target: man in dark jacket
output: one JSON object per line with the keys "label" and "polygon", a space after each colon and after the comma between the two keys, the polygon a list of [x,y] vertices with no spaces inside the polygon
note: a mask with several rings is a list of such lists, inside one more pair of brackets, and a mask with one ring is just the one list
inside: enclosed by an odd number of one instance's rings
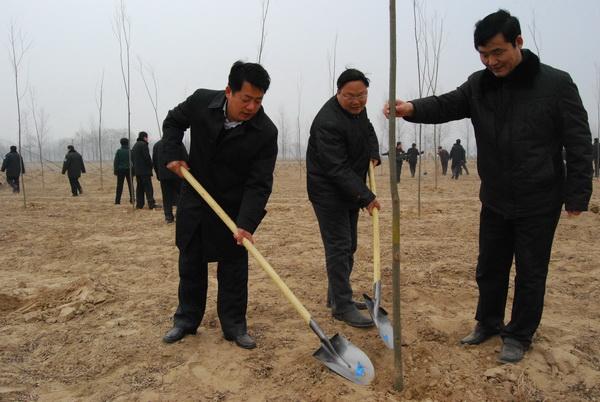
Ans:
{"label": "man in dark jacket", "polygon": [[133,166],[133,172],[136,178],[136,209],[142,209],[144,206],[144,194],[145,194],[148,204],[149,209],[153,209],[157,206],[153,196],[152,173],[153,166],[149,151],[148,140],[148,134],[143,131],[139,132],[137,140],[131,151],[131,155]]}
{"label": "man in dark jacket", "polygon": [[[402,167],[403,163],[406,158],[406,154],[403,149],[401,141],[396,143],[395,152],[396,174],[396,182],[398,183],[400,182]],[[386,153],[382,153],[382,155],[389,155],[389,152],[384,152]]]}
{"label": "man in dark jacket", "polygon": [[455,144],[452,147],[449,156],[452,161],[451,167],[452,175],[452,179],[458,180],[458,178],[466,161],[466,150],[462,147],[460,139],[457,139]]}
{"label": "man in dark jacket", "polygon": [[423,151],[419,152],[419,151],[416,147],[416,143],[412,143],[411,148],[407,149],[406,156],[408,161],[411,174],[411,177],[415,177],[417,163],[420,155],[423,154]]}
{"label": "man in dark jacket", "polygon": [[[253,235],[265,214],[265,207],[272,190],[273,173],[277,156],[277,129],[262,108],[262,101],[270,83],[270,76],[260,64],[237,61],[231,68],[227,86],[224,91],[200,89],[168,113],[163,125],[163,157],[169,169],[181,176],[181,169],[188,169],[206,189],[238,226],[234,235],[186,181],[183,185],[177,211],[176,230],[176,243],[179,249],[179,305],[174,316],[174,327],[162,338],[165,342],[172,343],[197,330],[205,313],[208,279],[207,262],[218,262],[217,273],[218,284],[217,311],[225,339],[233,341],[240,347],[250,349],[257,345],[247,331],[246,312],[247,308],[248,254],[242,243],[244,238],[253,242]],[[184,132],[191,127],[189,163],[181,159],[180,149]]]}
{"label": "man in dark jacket", "polygon": [[[474,126],[478,150],[478,170],[481,180],[480,198],[482,203],[480,220],[479,255],[476,273],[479,297],[475,318],[478,322],[473,332],[460,341],[465,344],[478,344],[499,333],[504,341],[498,360],[503,363],[521,361],[541,320],[544,302],[545,285],[553,239],[563,203],[569,216],[576,216],[587,209],[592,190],[591,137],[586,113],[576,87],[569,74],[541,63],[536,55],[527,50],[522,50],[523,41],[518,20],[502,9],[477,22],[474,34],[475,46],[486,69],[473,74],[458,89],[437,97],[430,97],[407,102],[397,101],[395,108],[398,116],[413,122],[436,124],[470,117]],[[511,318],[504,326],[504,315],[513,256],[517,272]],[[561,153],[563,145],[566,149],[567,173],[565,177]]]}
{"label": "man in dark jacket", "polygon": [[594,138],[593,149],[593,157],[594,171],[594,175],[596,178],[600,177],[600,143],[598,138]]}
{"label": "man in dark jacket", "polygon": [[442,175],[446,175],[447,173],[448,164],[450,157],[450,155],[448,151],[443,148],[443,147],[439,146],[438,149],[438,156],[439,156],[442,169]]}
{"label": "man in dark jacket", "polygon": [[5,155],[1,168],[1,172],[6,172],[6,176],[8,184],[12,187],[14,193],[20,193],[20,183],[19,178],[21,173],[25,174],[25,169],[24,164],[22,158],[17,151],[17,147],[13,145],[14,146],[10,146],[10,152]]}
{"label": "man in dark jacket", "polygon": [[365,108],[367,102],[369,81],[362,72],[354,69],[348,69],[341,74],[337,81],[337,94],[328,100],[315,117],[311,127],[306,156],[308,197],[312,204],[318,221],[325,252],[328,283],[327,305],[332,308],[333,317],[355,327],[371,327],[374,321],[358,312],[359,308],[365,309],[364,303],[354,302],[350,280],[357,243],[357,222],[360,208],[366,208],[370,214],[374,208],[380,208],[379,202],[366,185],[365,181],[370,162],[380,163],[378,140]]}
{"label": "man in dark jacket", "polygon": [[131,183],[130,169],[129,140],[126,138],[121,138],[120,141],[121,147],[116,152],[114,160],[114,175],[117,176],[117,184],[116,189],[115,204],[120,204],[124,182],[126,179],[130,197],[129,202],[133,204],[133,193]]}
{"label": "man in dark jacket", "polygon": [[[160,182],[163,201],[163,208],[165,216],[165,221],[168,223],[174,223],[173,207],[176,203],[179,197],[182,180],[178,175],[168,169],[166,166],[167,161],[163,160],[163,147],[164,139],[161,139],[153,145],[153,165],[157,178]],[[177,160],[188,161],[188,155],[184,145],[182,144],[178,147],[179,153]]]}
{"label": "man in dark jacket", "polygon": [[73,197],[82,194],[82,188],[79,182],[79,177],[80,179],[82,173],[86,173],[84,163],[81,155],[75,150],[73,145],[68,145],[68,151],[63,162],[62,173],[63,174],[67,173]]}

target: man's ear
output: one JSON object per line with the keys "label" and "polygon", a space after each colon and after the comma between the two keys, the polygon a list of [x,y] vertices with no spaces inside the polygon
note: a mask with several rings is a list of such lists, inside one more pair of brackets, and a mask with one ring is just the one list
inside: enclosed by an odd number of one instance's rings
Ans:
{"label": "man's ear", "polygon": [[522,36],[520,35],[519,34],[515,40],[516,46],[520,49],[522,49],[524,41]]}

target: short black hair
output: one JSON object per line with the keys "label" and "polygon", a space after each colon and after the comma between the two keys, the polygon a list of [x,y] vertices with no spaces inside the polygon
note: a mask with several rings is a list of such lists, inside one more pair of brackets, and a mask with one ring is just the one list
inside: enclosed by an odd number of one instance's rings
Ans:
{"label": "short black hair", "polygon": [[70,150],[74,150],[74,146],[73,145],[69,145],[66,147]]}
{"label": "short black hair", "polygon": [[123,137],[123,138],[120,139],[120,144],[123,145],[128,145],[129,143],[129,142],[128,138]]}
{"label": "short black hair", "polygon": [[516,46],[516,40],[519,35],[521,35],[521,30],[519,20],[513,16],[506,10],[501,9],[496,12],[491,14],[476,23],[474,34],[474,45],[476,50],[480,46],[485,46],[488,41],[495,36],[500,33],[503,35],[506,41]]}
{"label": "short black hair", "polygon": [[138,135],[137,141],[138,139],[138,141],[148,137],[148,134],[146,132],[142,131],[140,131]]}
{"label": "short black hair", "polygon": [[270,77],[267,71],[258,63],[246,63],[238,60],[232,65],[228,79],[228,85],[231,89],[233,93],[238,92],[242,87],[244,82],[247,82],[260,89],[265,93],[266,93],[270,85]]}
{"label": "short black hair", "polygon": [[352,81],[362,81],[368,88],[370,80],[366,77],[364,73],[356,69],[350,68],[341,73],[337,80],[337,87],[338,91],[342,89],[345,84]]}
{"label": "short black hair", "polygon": [[456,141],[456,144],[460,144],[461,142],[460,138],[459,140],[458,138]]}
{"label": "short black hair", "polygon": [[10,151],[15,152],[17,151],[17,147],[13,145],[11,146],[10,147]]}

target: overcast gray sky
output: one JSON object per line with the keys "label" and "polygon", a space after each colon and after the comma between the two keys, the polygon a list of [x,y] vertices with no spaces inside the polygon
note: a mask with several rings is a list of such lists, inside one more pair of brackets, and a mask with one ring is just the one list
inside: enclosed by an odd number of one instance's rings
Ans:
{"label": "overcast gray sky", "polygon": [[[49,117],[49,138],[72,138],[75,131],[97,125],[96,93],[103,69],[105,74],[103,124],[105,128],[127,128],[126,104],[120,70],[118,43],[113,32],[113,21],[118,1],[108,0],[2,0],[1,24],[3,56],[0,60],[0,139],[4,144],[17,142],[17,118],[14,85],[8,50],[8,33],[11,22],[21,30],[31,45],[24,58],[22,82],[35,90],[38,106],[44,108]],[[330,95],[328,60],[337,33],[337,75],[347,65],[366,72],[371,80],[368,111],[379,135],[382,130],[380,110],[387,93],[389,64],[388,0],[287,1],[271,0],[266,29],[267,35],[262,61],[273,80],[264,102],[265,111],[278,125],[283,112],[289,127],[295,126],[300,88],[300,112],[304,138],[315,114]],[[221,89],[225,87],[230,66],[237,59],[255,62],[258,52],[261,0],[127,0],[125,4],[131,21],[132,87],[132,131],[149,131],[152,139],[159,137],[153,111],[138,71],[138,57],[154,69],[159,86],[158,107],[161,124],[168,110],[183,100],[198,87]],[[459,86],[470,73],[482,68],[472,44],[473,25],[476,21],[499,8],[505,8],[520,19],[526,47],[534,48],[528,28],[534,16],[540,42],[542,61],[569,72],[578,85],[588,113],[594,136],[597,132],[597,74],[596,65],[600,65],[600,0],[573,0],[569,2],[554,0],[455,0],[424,0],[426,14],[444,19],[444,42],[440,63],[439,87],[443,92]],[[416,63],[413,30],[412,1],[398,1],[397,5],[398,59],[398,97],[408,99],[417,95]],[[25,109],[30,108],[27,96],[23,101]],[[445,141],[446,145],[454,142],[450,135]]]}

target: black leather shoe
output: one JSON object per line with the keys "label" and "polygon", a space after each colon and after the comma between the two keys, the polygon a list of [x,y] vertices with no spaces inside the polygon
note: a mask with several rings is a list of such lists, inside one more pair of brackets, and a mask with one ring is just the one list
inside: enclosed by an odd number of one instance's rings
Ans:
{"label": "black leather shoe", "polygon": [[497,330],[489,330],[485,328],[478,322],[474,329],[470,334],[465,337],[461,339],[460,343],[463,344],[473,345],[477,345],[498,334],[500,332]]}
{"label": "black leather shoe", "polygon": [[174,222],[174,217],[172,216],[167,216],[165,219],[166,223],[168,223],[169,224]]}
{"label": "black leather shoe", "polygon": [[230,336],[226,335],[224,336],[226,340],[230,341],[234,341],[236,344],[238,346],[245,349],[253,349],[256,347],[256,343],[254,339],[247,333],[246,333],[235,336]]}
{"label": "black leather shoe", "polygon": [[355,327],[361,328],[365,328],[372,327],[375,323],[371,320],[373,319],[363,316],[356,308],[344,313],[334,313],[333,317],[338,320],[343,321],[349,325]]}
{"label": "black leather shoe", "polygon": [[[352,301],[358,310],[367,310],[367,306],[366,303],[358,301]],[[328,307],[326,308],[331,308],[331,303],[328,301],[326,305]]]}
{"label": "black leather shoe", "polygon": [[526,349],[522,343],[517,340],[510,338],[505,338],[503,341],[503,345],[501,350],[498,356],[497,361],[501,363],[515,363],[520,361],[523,357]]}
{"label": "black leather shoe", "polygon": [[191,334],[196,334],[197,330],[189,330],[184,328],[178,327],[173,327],[172,329],[167,332],[168,333],[164,335],[163,340],[166,343],[173,343],[178,341],[185,337],[186,335]]}

